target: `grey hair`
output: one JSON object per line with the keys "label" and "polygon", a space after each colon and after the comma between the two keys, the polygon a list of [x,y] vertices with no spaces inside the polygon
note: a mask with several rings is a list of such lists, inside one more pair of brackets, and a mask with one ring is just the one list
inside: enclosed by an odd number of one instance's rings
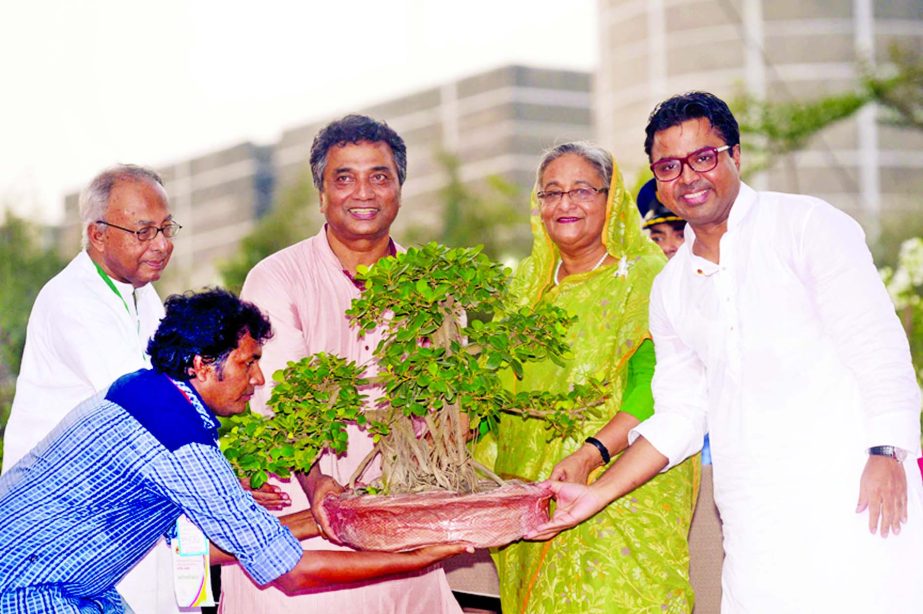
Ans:
{"label": "grey hair", "polygon": [[611,182],[613,170],[613,158],[608,151],[587,141],[575,141],[557,145],[545,151],[539,164],[536,175],[536,189],[541,190],[542,177],[548,165],[557,159],[567,154],[574,154],[583,158],[594,167],[602,178],[604,183],[602,187],[608,188]]}
{"label": "grey hair", "polygon": [[89,239],[87,231],[88,225],[98,221],[104,217],[107,211],[111,193],[115,185],[121,181],[148,181],[159,186],[164,187],[161,177],[154,171],[140,166],[128,164],[121,164],[106,169],[97,175],[81,193],[79,199],[79,211],[82,224],[82,248],[87,248]]}

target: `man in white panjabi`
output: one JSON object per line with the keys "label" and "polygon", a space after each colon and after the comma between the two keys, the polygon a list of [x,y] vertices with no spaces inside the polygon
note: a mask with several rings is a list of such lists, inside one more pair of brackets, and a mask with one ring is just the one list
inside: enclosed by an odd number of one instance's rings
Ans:
{"label": "man in white panjabi", "polygon": [[[76,404],[105,388],[123,373],[150,366],[145,347],[165,312],[152,282],[159,279],[173,252],[172,238],[181,227],[172,218],[161,179],[153,171],[132,165],[118,165],[98,174],[80,196],[80,207],[84,249],[40,290],[30,314],[25,346],[10,417],[4,436],[3,472],[10,468],[42,440]],[[178,612],[173,591],[171,552],[162,540],[119,584],[117,590],[136,614]]]}
{"label": "man in white panjabi", "polygon": [[725,103],[711,94],[693,91],[662,102],[651,115],[645,143],[661,202],[688,222],[685,244],[654,282],[651,301],[651,329],[658,357],[654,379],[655,415],[633,431],[631,448],[591,487],[554,483],[558,506],[554,519],[531,536],[543,539],[577,523],[656,474],[701,449],[704,432],[710,432],[716,501],[724,524],[725,561],[722,579],[722,612],[792,613],[809,612],[919,612],[923,603],[923,481],[916,460],[920,455],[920,396],[906,338],[856,222],[824,201],[805,196],[755,191],[739,180],[740,150],[738,124]]}

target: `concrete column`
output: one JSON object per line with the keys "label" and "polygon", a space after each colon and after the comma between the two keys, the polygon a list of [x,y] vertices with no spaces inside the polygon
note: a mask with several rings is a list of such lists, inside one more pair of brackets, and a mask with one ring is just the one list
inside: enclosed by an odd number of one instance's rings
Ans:
{"label": "concrete column", "polygon": [[[857,160],[859,180],[859,203],[865,215],[863,220],[869,242],[874,244],[880,234],[881,199],[877,113],[877,105],[873,103],[863,108],[856,117],[858,137],[857,150]],[[874,65],[875,61],[874,9],[873,0],[854,0],[855,46],[857,59]]]}

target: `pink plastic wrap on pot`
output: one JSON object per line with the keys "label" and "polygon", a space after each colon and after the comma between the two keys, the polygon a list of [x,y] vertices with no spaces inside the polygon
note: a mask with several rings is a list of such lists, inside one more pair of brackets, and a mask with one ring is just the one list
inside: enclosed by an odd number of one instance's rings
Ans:
{"label": "pink plastic wrap on pot", "polygon": [[529,531],[547,520],[551,492],[548,487],[537,484],[511,483],[486,492],[464,495],[443,491],[385,496],[374,495],[329,497],[322,502],[336,540],[357,550],[403,551],[429,545],[451,542],[465,542],[480,548],[501,546],[518,540]]}

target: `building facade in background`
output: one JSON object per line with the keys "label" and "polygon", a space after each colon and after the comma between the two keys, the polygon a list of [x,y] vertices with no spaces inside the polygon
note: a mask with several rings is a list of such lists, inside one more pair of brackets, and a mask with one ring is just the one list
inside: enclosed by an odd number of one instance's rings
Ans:
{"label": "building facade in background", "polygon": [[[674,94],[694,89],[710,91],[729,101],[742,92],[773,101],[817,98],[855,89],[862,62],[885,62],[894,43],[918,50],[923,47],[923,4],[918,0],[839,0],[597,0],[600,61],[594,93],[596,139],[612,148],[631,175],[648,164],[643,151],[644,127],[654,104]],[[923,133],[889,127],[887,113],[870,105],[853,118],[836,124],[812,139],[807,148],[775,163],[770,169],[751,180],[756,188],[811,194],[825,199],[859,219],[873,241],[884,218],[909,218],[919,211],[923,180]],[[746,170],[747,143],[742,144]]]}
{"label": "building facade in background", "polygon": [[[598,0],[599,65],[595,73],[514,66],[503,67],[361,108],[348,109],[284,131],[276,143],[265,146],[244,143],[157,169],[163,174],[176,218],[185,226],[178,238],[172,266],[160,290],[171,291],[218,283],[217,264],[233,255],[239,242],[270,207],[274,197],[309,177],[308,152],[315,133],[327,122],[352,111],[385,120],[405,138],[408,148],[408,179],[403,190],[403,211],[392,230],[399,239],[407,231],[439,227],[444,216],[440,192],[450,179],[440,156],[447,153],[457,158],[459,177],[468,188],[480,190],[493,175],[519,187],[524,212],[541,150],[561,141],[590,138],[613,150],[630,186],[647,170],[643,149],[644,127],[654,104],[673,94],[694,89],[708,90],[730,101],[743,92],[771,101],[810,100],[855,89],[862,62],[885,62],[894,43],[913,50],[923,48],[923,2],[919,0],[841,0]],[[890,223],[906,234],[923,232],[923,222],[915,222],[923,189],[923,132],[889,126],[887,111],[870,105],[853,117],[836,124],[814,137],[803,150],[790,155],[749,180],[756,188],[805,193],[822,197],[859,219],[874,244],[883,225]],[[78,247],[77,194],[66,197],[65,227],[60,230],[62,255],[70,257]],[[748,144],[743,142],[744,170]]]}

